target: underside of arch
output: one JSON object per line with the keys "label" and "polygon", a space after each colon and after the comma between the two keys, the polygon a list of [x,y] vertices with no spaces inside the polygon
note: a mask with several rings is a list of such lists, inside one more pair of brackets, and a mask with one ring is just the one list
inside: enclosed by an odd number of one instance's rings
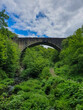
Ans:
{"label": "underside of arch", "polygon": [[60,49],[58,46],[51,43],[45,42],[36,42],[38,43],[31,44],[24,48],[21,53],[21,58],[22,58],[24,53],[28,47],[30,48],[35,46],[43,44],[43,45],[47,45],[52,47],[58,51],[61,51],[61,47]]}

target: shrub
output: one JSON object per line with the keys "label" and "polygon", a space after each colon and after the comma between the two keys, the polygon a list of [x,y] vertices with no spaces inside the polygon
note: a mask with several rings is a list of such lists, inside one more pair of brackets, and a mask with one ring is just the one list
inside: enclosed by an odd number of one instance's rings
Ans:
{"label": "shrub", "polygon": [[0,70],[0,80],[2,80],[6,78],[7,78],[7,74],[5,73],[6,72],[1,69]]}
{"label": "shrub", "polygon": [[[36,57],[35,60],[31,62],[28,61],[28,59],[26,59],[26,62],[28,62],[28,64],[26,65],[27,66],[27,69],[25,69],[25,71],[24,70],[21,76],[22,78],[26,79],[26,78],[28,78],[28,77],[33,77],[33,78],[38,77],[40,73],[40,75],[43,69],[45,67],[49,66],[49,61],[48,60],[41,57],[38,57],[38,58]],[[29,64],[30,63],[30,64]]]}
{"label": "shrub", "polygon": [[15,74],[17,68],[18,70],[19,66],[19,53],[20,53],[17,45],[11,40],[7,38],[8,37],[2,34],[0,34],[0,65],[1,69],[5,71],[6,72],[8,77],[13,77]]}
{"label": "shrub", "polygon": [[44,67],[40,75],[38,76],[42,79],[47,79],[51,76],[50,72],[50,68],[49,67],[45,67],[45,69]]}
{"label": "shrub", "polygon": [[30,94],[29,100],[28,98],[27,100],[23,102],[21,109],[21,110],[25,109],[26,110],[26,109],[31,110],[49,110],[50,108],[49,100],[44,96],[39,94]]}

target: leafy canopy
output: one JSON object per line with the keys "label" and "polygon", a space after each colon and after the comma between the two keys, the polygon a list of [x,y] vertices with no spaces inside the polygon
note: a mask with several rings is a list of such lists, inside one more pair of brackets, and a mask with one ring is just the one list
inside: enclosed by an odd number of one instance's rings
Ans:
{"label": "leafy canopy", "polygon": [[6,14],[5,13],[5,9],[1,11],[0,14],[0,28],[3,27],[7,27],[8,26],[6,20],[10,19],[8,18],[10,17]]}

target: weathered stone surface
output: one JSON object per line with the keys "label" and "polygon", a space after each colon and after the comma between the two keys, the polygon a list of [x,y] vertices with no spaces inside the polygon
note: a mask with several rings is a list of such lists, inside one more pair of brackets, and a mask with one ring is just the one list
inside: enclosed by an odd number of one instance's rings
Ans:
{"label": "weathered stone surface", "polygon": [[61,42],[62,44],[62,41],[66,38],[17,38],[19,39],[14,39],[14,41],[18,44],[20,49],[22,50],[20,51],[24,51],[27,47],[32,47],[37,45],[42,44],[46,45],[51,46],[59,51],[62,49]]}

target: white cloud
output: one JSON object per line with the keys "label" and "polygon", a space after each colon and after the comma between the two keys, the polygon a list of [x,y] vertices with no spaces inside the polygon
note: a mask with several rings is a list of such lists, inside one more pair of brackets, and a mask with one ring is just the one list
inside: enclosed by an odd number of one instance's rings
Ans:
{"label": "white cloud", "polygon": [[[6,9],[6,10],[16,23],[9,28],[14,29],[14,28],[24,30],[29,30],[37,32],[40,36],[46,35],[50,37],[66,37],[72,34],[78,28],[82,26],[83,20],[83,0],[0,0],[0,11],[5,5]],[[36,19],[36,16],[40,13],[38,12],[42,12],[45,16],[38,19]],[[33,36],[35,36],[34,34]],[[16,17],[17,16],[19,17]]]}
{"label": "white cloud", "polygon": [[36,37],[38,37],[33,34],[27,35],[29,36],[26,35],[18,34],[18,37],[22,38],[27,37],[33,37],[31,38]]}

